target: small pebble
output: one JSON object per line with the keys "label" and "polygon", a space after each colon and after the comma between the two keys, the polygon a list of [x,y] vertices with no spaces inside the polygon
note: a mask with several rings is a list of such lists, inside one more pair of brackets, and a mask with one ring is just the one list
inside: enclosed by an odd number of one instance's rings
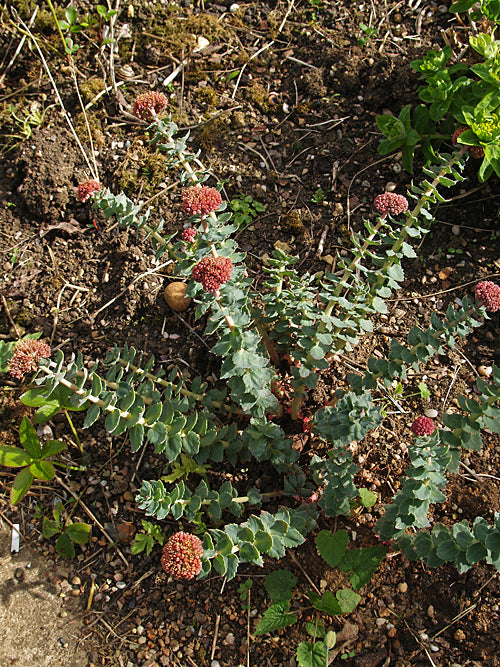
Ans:
{"label": "small pebble", "polygon": [[434,611],[434,607],[431,605],[429,605],[427,609],[427,616],[428,614],[429,618],[433,618],[435,613]]}
{"label": "small pebble", "polygon": [[406,582],[402,582],[398,584],[398,591],[402,593],[406,593],[408,589],[408,586]]}
{"label": "small pebble", "polygon": [[489,366],[480,365],[477,370],[478,370],[479,374],[484,377],[489,377],[492,373],[492,368],[493,367]]}
{"label": "small pebble", "polygon": [[81,585],[81,581],[80,577],[76,576],[74,576],[71,581],[71,584],[74,586],[79,586]]}
{"label": "small pebble", "polygon": [[22,567],[17,567],[14,573],[15,580],[22,581],[24,577],[24,571]]}
{"label": "small pebble", "polygon": [[81,592],[79,588],[75,589],[74,588],[71,592],[71,595],[74,597],[79,597],[81,594]]}
{"label": "small pebble", "polygon": [[453,225],[452,228],[452,232],[455,236],[459,236],[461,231],[461,229],[459,225]]}
{"label": "small pebble", "polygon": [[428,417],[432,419],[434,419],[438,417],[438,411],[434,409],[427,409],[424,414]]}
{"label": "small pebble", "polygon": [[397,186],[397,184],[393,182],[388,182],[387,184],[386,182],[385,188],[386,192],[393,192],[396,190]]}

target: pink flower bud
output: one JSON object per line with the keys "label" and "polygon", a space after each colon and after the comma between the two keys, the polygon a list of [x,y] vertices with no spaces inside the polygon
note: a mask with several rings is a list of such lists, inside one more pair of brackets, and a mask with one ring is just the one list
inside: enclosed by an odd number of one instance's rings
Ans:
{"label": "pink flower bud", "polygon": [[78,185],[77,190],[77,197],[80,202],[84,203],[88,201],[96,192],[100,191],[102,187],[100,183],[94,179],[90,179]]}
{"label": "pink flower bud", "polygon": [[203,555],[203,550],[201,541],[197,536],[180,531],[169,538],[162,551],[161,564],[164,571],[168,574],[178,579],[191,579],[195,577],[200,573],[202,566],[201,559]]}
{"label": "pink flower bud", "polygon": [[415,420],[411,426],[411,430],[418,436],[431,435],[433,434],[436,428],[434,422],[431,418],[422,415]]}
{"label": "pink flower bud", "polygon": [[12,376],[18,379],[22,379],[27,374],[36,371],[40,360],[50,357],[51,351],[49,345],[39,340],[27,339],[18,342],[14,347],[13,355],[9,362],[9,371]]}
{"label": "pink flower bud", "polygon": [[192,269],[192,277],[196,282],[200,282],[206,291],[215,292],[219,290],[221,284],[228,282],[231,276],[233,265],[230,258],[222,257],[205,257]]}
{"label": "pink flower bud", "polygon": [[181,195],[182,203],[182,210],[190,215],[201,214],[205,216],[218,209],[222,202],[222,198],[218,190],[205,186],[193,186],[184,190]]}
{"label": "pink flower bud", "polygon": [[197,231],[193,228],[189,227],[189,228],[183,230],[181,237],[182,240],[189,243],[193,243],[195,238],[197,234]]}
{"label": "pink flower bud", "polygon": [[140,120],[147,121],[151,121],[168,107],[168,98],[162,93],[151,91],[138,95],[133,106],[133,112]]}
{"label": "pink flower bud", "polygon": [[408,209],[408,200],[402,195],[390,192],[386,192],[377,196],[374,201],[374,206],[379,213],[384,216],[388,214],[388,213],[394,216],[407,211]]}
{"label": "pink flower bud", "polygon": [[494,313],[500,310],[500,286],[490,281],[482,281],[476,285],[474,289],[477,300],[482,307],[483,305],[486,311]]}
{"label": "pink flower bud", "polygon": [[[471,146],[462,144],[466,149],[469,154],[474,158],[478,159],[484,157],[484,149],[480,146]],[[452,144],[457,146],[457,141],[459,136],[464,132],[469,129],[466,125],[461,127],[457,128],[454,132],[452,136]]]}

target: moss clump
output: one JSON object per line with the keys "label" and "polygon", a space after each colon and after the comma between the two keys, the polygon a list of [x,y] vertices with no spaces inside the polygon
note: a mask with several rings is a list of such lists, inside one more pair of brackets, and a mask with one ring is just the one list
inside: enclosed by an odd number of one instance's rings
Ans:
{"label": "moss clump", "polygon": [[304,222],[308,213],[308,211],[304,209],[294,209],[287,214],[281,221],[281,226],[284,231],[289,233],[292,235],[300,237],[304,235],[307,231]]}
{"label": "moss clump", "polygon": [[172,12],[166,12],[164,7],[156,15],[151,23],[149,32],[155,37],[162,42],[163,48],[167,47],[170,52],[178,57],[184,56],[196,47],[198,36],[204,36],[210,43],[221,42],[231,44],[235,39],[235,33],[228,24],[221,24],[215,15],[204,13],[197,15],[190,15],[186,18],[182,16],[172,16]]}
{"label": "moss clump", "polygon": [[198,87],[194,92],[194,98],[199,104],[203,104],[209,107],[217,107],[219,98],[215,90],[210,86],[204,86],[202,87]]}
{"label": "moss clump", "polygon": [[226,116],[222,116],[212,120],[203,127],[198,136],[198,143],[201,148],[208,152],[213,151],[227,140],[227,133],[230,127],[230,119]]}
{"label": "moss clump", "polygon": [[97,95],[105,89],[105,81],[101,78],[94,78],[86,80],[79,85],[79,89],[83,100],[86,105],[93,100]]}
{"label": "moss clump", "polygon": [[117,174],[119,187],[129,196],[137,195],[140,190],[147,192],[155,189],[165,179],[167,174],[166,163],[166,156],[158,150],[153,152],[149,149],[137,143],[130,147],[126,157]]}
{"label": "moss clump", "polygon": [[243,97],[247,100],[256,105],[259,109],[265,113],[269,111],[270,107],[269,98],[269,93],[260,83],[254,82],[251,87],[247,88],[243,91]]}
{"label": "moss clump", "polygon": [[[98,118],[97,114],[94,114],[87,112],[87,118],[94,145],[98,148],[102,148],[105,144],[105,136],[103,132],[101,120]],[[89,135],[87,125],[83,112],[76,117],[74,124],[75,130],[80,140],[85,144],[89,144]]]}

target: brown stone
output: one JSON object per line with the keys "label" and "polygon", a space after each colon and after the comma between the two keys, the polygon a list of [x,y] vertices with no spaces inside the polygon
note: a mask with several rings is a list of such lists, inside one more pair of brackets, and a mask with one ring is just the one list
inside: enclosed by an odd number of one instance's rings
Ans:
{"label": "brown stone", "polygon": [[186,283],[177,281],[169,284],[165,289],[164,294],[164,298],[167,304],[176,312],[181,312],[187,309],[191,302],[191,299],[186,297],[185,295],[187,288]]}

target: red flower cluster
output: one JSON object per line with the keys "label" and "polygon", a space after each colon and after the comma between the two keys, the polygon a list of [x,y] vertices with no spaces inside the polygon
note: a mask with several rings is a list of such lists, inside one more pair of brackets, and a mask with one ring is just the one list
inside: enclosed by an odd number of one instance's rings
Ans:
{"label": "red flower cluster", "polygon": [[205,186],[193,186],[184,190],[181,195],[183,211],[192,215],[197,214],[207,215],[218,209],[222,202],[222,198],[218,190]]}
{"label": "red flower cluster", "polygon": [[147,121],[152,121],[155,117],[166,109],[168,105],[168,98],[162,93],[152,91],[138,95],[133,106],[133,112],[140,120]]}
{"label": "red flower cluster", "polygon": [[374,206],[379,213],[384,216],[388,214],[388,213],[394,216],[407,211],[408,209],[408,200],[402,195],[390,192],[386,192],[377,196],[374,201]]}
{"label": "red flower cluster", "polygon": [[422,415],[415,420],[411,426],[411,430],[418,436],[431,435],[433,434],[436,428],[434,422],[431,418]]}
{"label": "red flower cluster", "polygon": [[478,303],[482,306],[489,312],[497,312],[500,308],[500,286],[490,281],[482,281],[476,285],[474,289]]}
{"label": "red flower cluster", "polygon": [[[463,144],[466,148],[467,152],[471,155],[471,157],[479,159],[484,157],[484,149],[480,146],[471,146]],[[452,136],[452,144],[457,146],[457,141],[459,136],[464,132],[469,129],[466,125],[461,127],[457,128],[454,132]]]}
{"label": "red flower cluster", "polygon": [[195,238],[197,234],[197,231],[193,228],[189,227],[189,228],[183,230],[182,234],[181,235],[181,239],[186,242],[193,243]]}
{"label": "red flower cluster", "polygon": [[102,187],[100,183],[94,179],[90,179],[78,185],[77,190],[77,197],[80,202],[84,203],[88,201],[96,192],[100,191]]}
{"label": "red flower cluster", "polygon": [[191,579],[197,576],[200,572],[202,567],[201,558],[203,554],[203,550],[201,541],[197,536],[180,531],[171,536],[163,548],[161,560],[161,564],[164,571],[168,574],[178,579]]}
{"label": "red flower cluster", "polygon": [[215,292],[219,290],[221,284],[228,282],[231,276],[233,265],[230,258],[222,257],[205,257],[192,269],[192,278],[197,282],[201,282],[203,287],[206,291]]}
{"label": "red flower cluster", "polygon": [[26,374],[36,371],[40,360],[50,357],[51,351],[48,344],[38,340],[26,339],[18,342],[14,347],[13,355],[9,362],[9,371],[12,376],[18,379],[22,379]]}

